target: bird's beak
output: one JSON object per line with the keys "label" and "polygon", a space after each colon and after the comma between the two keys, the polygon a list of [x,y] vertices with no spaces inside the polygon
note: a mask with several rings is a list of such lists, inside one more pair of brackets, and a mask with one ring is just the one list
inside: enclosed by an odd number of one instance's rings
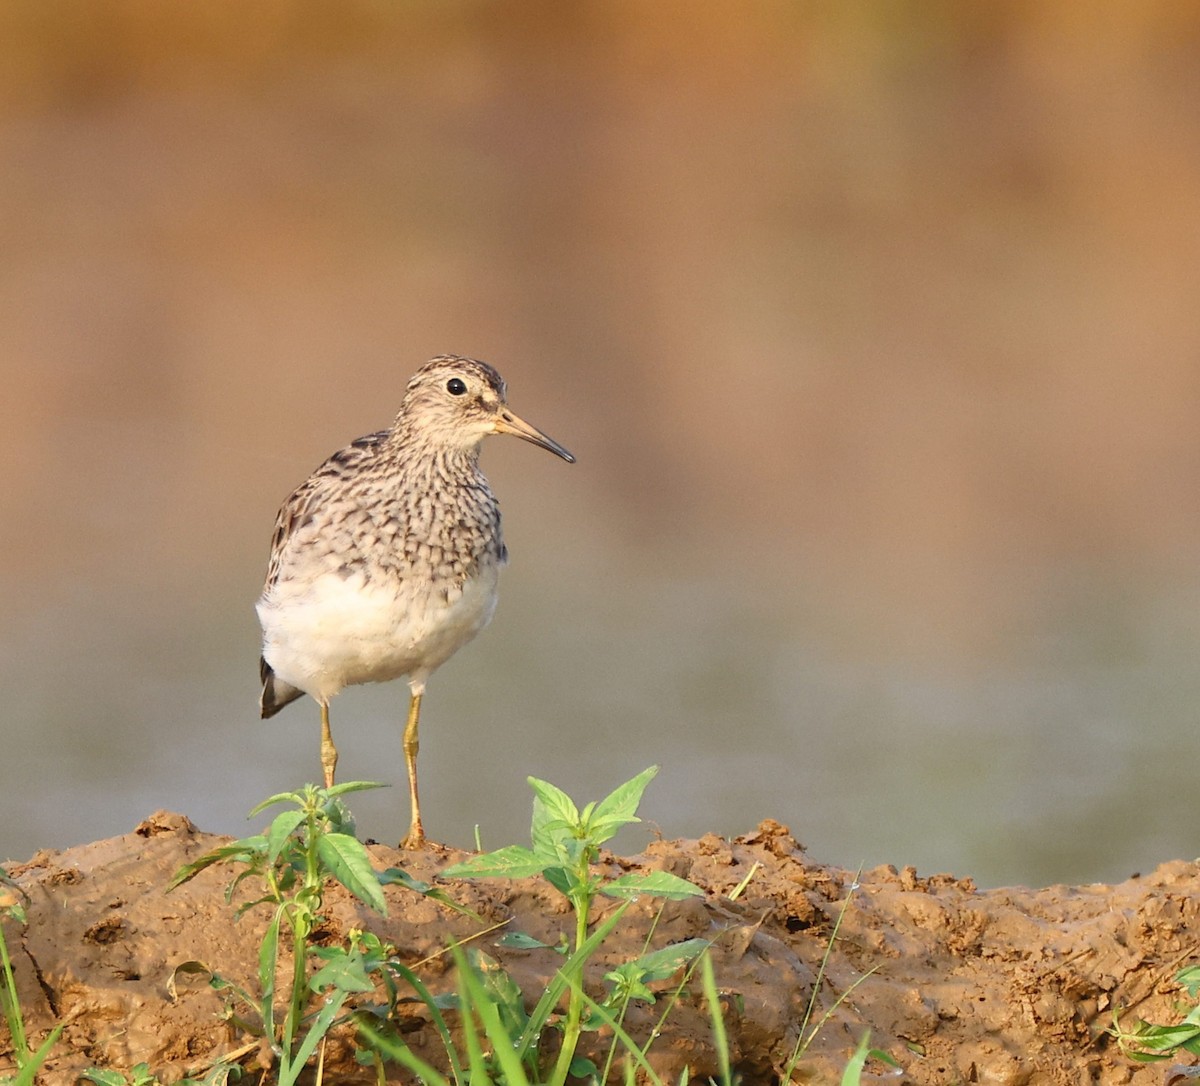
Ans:
{"label": "bird's beak", "polygon": [[567,450],[535,427],[518,417],[506,406],[501,406],[494,424],[495,432],[511,434],[520,437],[553,453],[570,463],[575,463],[575,457]]}

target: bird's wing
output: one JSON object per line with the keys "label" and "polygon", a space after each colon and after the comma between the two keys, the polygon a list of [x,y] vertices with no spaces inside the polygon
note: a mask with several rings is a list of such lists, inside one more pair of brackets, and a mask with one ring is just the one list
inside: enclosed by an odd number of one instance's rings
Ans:
{"label": "bird's wing", "polygon": [[287,498],[278,511],[272,536],[270,556],[264,590],[269,591],[277,582],[288,543],[299,529],[310,522],[316,510],[320,508],[331,483],[339,482],[348,474],[352,474],[363,460],[371,457],[390,432],[385,430],[361,437],[332,455],[319,467]]}

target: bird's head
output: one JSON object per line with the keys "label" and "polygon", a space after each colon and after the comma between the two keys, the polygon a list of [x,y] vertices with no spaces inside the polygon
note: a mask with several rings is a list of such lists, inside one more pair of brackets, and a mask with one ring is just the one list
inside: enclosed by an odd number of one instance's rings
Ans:
{"label": "bird's head", "polygon": [[465,450],[476,447],[487,435],[499,433],[513,434],[553,452],[568,462],[575,462],[572,454],[537,428],[521,419],[506,405],[506,385],[496,370],[484,362],[462,357],[446,355],[435,358],[423,366],[409,382],[396,425],[432,444]]}

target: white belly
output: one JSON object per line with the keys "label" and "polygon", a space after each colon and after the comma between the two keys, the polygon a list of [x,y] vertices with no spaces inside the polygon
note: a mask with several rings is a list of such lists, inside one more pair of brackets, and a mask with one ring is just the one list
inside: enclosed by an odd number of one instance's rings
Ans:
{"label": "white belly", "polygon": [[449,602],[443,596],[407,591],[405,585],[386,580],[367,583],[359,574],[345,578],[332,573],[315,579],[301,590],[279,583],[259,600],[256,608],[263,628],[263,655],[280,679],[302,690],[319,701],[326,701],[347,685],[387,681],[408,675],[411,685],[423,687],[428,676],[488,623],[495,608],[498,567],[492,566],[450,593]]}

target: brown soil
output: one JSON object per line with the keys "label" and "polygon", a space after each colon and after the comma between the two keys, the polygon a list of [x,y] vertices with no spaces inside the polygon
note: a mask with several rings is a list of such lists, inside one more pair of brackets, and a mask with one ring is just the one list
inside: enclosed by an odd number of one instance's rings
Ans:
{"label": "brown soil", "polygon": [[[607,859],[615,868],[665,869],[699,883],[707,897],[668,904],[654,931],[655,945],[716,934],[714,965],[726,1008],[732,1056],[744,1083],[772,1083],[791,1051],[835,921],[848,893],[852,896],[816,1002],[825,1009],[867,971],[874,970],[826,1022],[801,1065],[808,1081],[836,1081],[863,1031],[902,1065],[901,1073],[872,1062],[879,1079],[902,1083],[1160,1083],[1165,1068],[1129,1062],[1105,1033],[1114,1007],[1160,1022],[1176,1017],[1174,973],[1198,954],[1200,868],[1177,861],[1122,884],[980,891],[969,880],[882,868],[863,873],[855,890],[853,873],[811,862],[784,826],[768,821],[747,837],[654,842],[640,857]],[[58,852],[42,852],[9,872],[28,895],[28,928],[5,927],[32,1033],[37,1037],[58,1021],[67,1025],[44,1077],[47,1083],[70,1083],[87,1066],[128,1068],[144,1060],[167,1081],[246,1044],[247,1038],[220,1020],[222,1001],[199,977],[175,972],[181,962],[201,961],[230,979],[250,987],[267,909],[252,909],[238,922],[223,897],[230,870],[212,868],[170,894],[163,889],[178,867],[226,840],[197,831],[184,816],[159,812],[128,835]],[[335,887],[327,896],[325,939],[336,940],[352,927],[367,927],[397,947],[437,991],[453,983],[442,951],[449,936],[470,937],[480,925],[426,898],[392,886],[387,919],[371,914]],[[538,881],[446,883],[451,894],[485,917],[550,943],[568,926],[564,901]],[[660,1070],[675,1078],[686,1063],[701,1079],[716,1070],[706,1013],[693,1001],[678,1007],[653,1050]],[[539,995],[560,958],[552,951],[489,947],[527,994]],[[605,946],[602,962],[615,963],[640,954],[657,904],[639,900]],[[435,847],[416,854],[372,844],[372,860],[428,880],[463,854]],[[369,1081],[353,1062],[350,1038],[338,1036],[325,1053],[327,1081]],[[407,1038],[414,1048],[437,1061],[438,1040],[415,1006]],[[727,897],[756,864],[760,865],[737,901]],[[630,1018],[634,1033],[650,1029],[651,1013]],[[601,988],[600,962],[587,982]]]}

